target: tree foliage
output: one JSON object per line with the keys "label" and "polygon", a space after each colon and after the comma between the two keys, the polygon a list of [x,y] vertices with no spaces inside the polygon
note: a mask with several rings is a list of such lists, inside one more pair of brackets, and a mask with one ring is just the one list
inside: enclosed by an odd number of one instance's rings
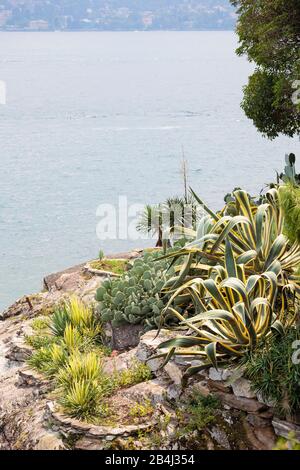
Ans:
{"label": "tree foliage", "polygon": [[257,64],[254,74],[250,76],[248,84],[245,88],[242,106],[247,116],[252,120],[259,131],[270,138],[275,138],[281,133],[292,136],[300,133],[300,0],[230,0],[237,9],[238,16],[237,31],[240,43],[236,53],[241,55],[246,54],[249,60]]}

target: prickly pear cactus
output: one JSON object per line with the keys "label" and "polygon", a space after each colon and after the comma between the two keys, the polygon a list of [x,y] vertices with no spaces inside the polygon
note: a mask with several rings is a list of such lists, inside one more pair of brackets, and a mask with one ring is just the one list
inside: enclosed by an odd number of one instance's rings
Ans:
{"label": "prickly pear cactus", "polygon": [[97,309],[102,321],[105,322],[111,322],[113,326],[120,326],[123,324],[143,324],[146,330],[154,329],[158,327],[160,320],[160,314],[165,305],[161,295],[161,291],[164,285],[174,274],[174,268],[168,269],[170,264],[169,260],[157,260],[162,254],[156,252],[154,253],[145,253],[142,258],[135,260],[131,269],[125,273],[121,278],[115,279],[108,279],[104,281],[101,287],[97,290],[96,299],[99,303]]}
{"label": "prickly pear cactus", "polygon": [[296,165],[296,159],[295,154],[291,153],[286,155],[285,158],[286,165],[284,169],[284,173],[280,174],[280,178],[284,183],[290,182],[295,185],[300,185],[300,174],[296,174],[295,163]]}

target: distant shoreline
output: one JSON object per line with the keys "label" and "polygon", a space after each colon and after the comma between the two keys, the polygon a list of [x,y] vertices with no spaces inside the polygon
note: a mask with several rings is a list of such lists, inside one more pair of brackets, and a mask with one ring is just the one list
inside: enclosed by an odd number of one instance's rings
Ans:
{"label": "distant shoreline", "polygon": [[18,32],[27,33],[88,33],[94,32],[101,33],[110,33],[114,32],[121,33],[119,32],[128,33],[140,33],[163,32],[191,32],[189,33],[196,32],[235,32],[235,29],[230,28],[222,29],[218,29],[209,28],[205,29],[154,29],[144,30],[124,29],[116,30],[118,29],[108,30],[91,29],[89,30],[76,29],[68,30],[39,30],[17,29],[9,29],[11,30],[0,29],[0,33],[14,33]]}

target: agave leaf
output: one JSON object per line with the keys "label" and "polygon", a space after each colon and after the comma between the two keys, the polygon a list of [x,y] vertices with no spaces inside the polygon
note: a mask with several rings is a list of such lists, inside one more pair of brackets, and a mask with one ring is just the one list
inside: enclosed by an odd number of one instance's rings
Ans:
{"label": "agave leaf", "polygon": [[225,260],[227,273],[229,277],[237,277],[237,269],[236,262],[234,257],[231,243],[227,237],[226,242]]}
{"label": "agave leaf", "polygon": [[218,369],[217,358],[217,354],[216,352],[217,348],[217,344],[218,343],[215,342],[211,343],[206,346],[205,347],[205,351],[208,359],[216,369]]}
{"label": "agave leaf", "polygon": [[[204,286],[210,294],[215,303],[216,303],[221,306],[224,310],[230,310],[230,304],[226,300],[219,289],[216,283],[213,279],[208,279],[203,282]],[[221,285],[222,286],[223,282]]]}
{"label": "agave leaf", "polygon": [[239,279],[230,277],[222,282],[219,287],[227,287],[231,289],[237,293],[239,297],[240,300],[244,302],[247,307],[248,303],[248,299],[246,291],[246,288],[243,282]]}
{"label": "agave leaf", "polygon": [[168,352],[160,368],[162,369],[172,358],[174,355],[176,348],[177,347],[171,347]]}
{"label": "agave leaf", "polygon": [[267,212],[269,208],[269,204],[262,204],[258,209],[256,215],[256,252],[259,253],[261,252],[263,245],[263,244],[264,222],[267,215]]}
{"label": "agave leaf", "polygon": [[284,326],[283,325],[281,321],[277,320],[272,324],[271,329],[276,331],[280,336],[283,336],[285,332]]}
{"label": "agave leaf", "polygon": [[[210,251],[210,253],[214,253],[224,240],[230,233],[236,225],[242,224],[249,225],[250,223],[248,219],[244,216],[237,216],[230,218],[230,219],[223,230],[222,231],[217,240],[212,247]],[[251,250],[251,246],[245,240],[245,245],[249,247]],[[227,220],[229,218],[226,218],[226,222]]]}
{"label": "agave leaf", "polygon": [[271,249],[267,258],[265,262],[263,270],[267,271],[270,265],[283,254],[286,249],[288,242],[287,238],[282,234],[277,237],[272,245]]}
{"label": "agave leaf", "polygon": [[[258,338],[268,336],[273,329],[282,333],[284,326],[294,319],[287,315],[287,301],[297,295],[300,299],[300,275],[295,274],[297,267],[300,263],[300,245],[296,243],[289,247],[287,239],[282,233],[283,221],[282,211],[279,205],[278,190],[273,187],[266,195],[267,202],[259,206],[255,205],[245,191],[240,190],[234,191],[234,200],[229,203],[235,206],[234,216],[229,216],[225,208],[217,215],[204,206],[209,215],[199,225],[195,240],[186,245],[179,254],[187,259],[176,270],[173,285],[166,286],[164,293],[169,293],[169,300],[165,313],[176,316],[181,325],[189,334],[193,329],[197,344],[191,338],[185,346],[185,351],[190,348],[192,352],[196,350],[213,364],[233,358],[239,357],[256,345]],[[174,354],[180,353],[184,344],[182,338],[179,343],[168,346],[176,348]],[[186,270],[187,260],[193,256],[193,260]],[[183,315],[174,309],[179,306]],[[201,205],[201,201],[195,194],[195,198]]]}
{"label": "agave leaf", "polygon": [[211,367],[211,363],[209,362],[203,364],[202,365],[189,367],[185,372],[184,375],[186,378],[190,377]]}
{"label": "agave leaf", "polygon": [[195,200],[199,205],[203,207],[203,208],[214,220],[218,221],[219,218],[217,214],[216,214],[207,207],[204,203],[193,190],[192,188],[189,188],[191,193]]}
{"label": "agave leaf", "polygon": [[179,337],[168,340],[160,344],[159,343],[158,349],[163,349],[177,347],[183,348],[186,347],[201,346],[202,342],[201,338],[197,337],[187,336],[183,336],[185,337]]}

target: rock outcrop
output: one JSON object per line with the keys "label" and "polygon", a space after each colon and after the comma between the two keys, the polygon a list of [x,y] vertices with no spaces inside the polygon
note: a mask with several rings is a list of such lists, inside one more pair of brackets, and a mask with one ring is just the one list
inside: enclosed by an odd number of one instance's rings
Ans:
{"label": "rock outcrop", "polygon": [[[120,373],[129,368],[133,361],[147,362],[153,376],[151,380],[123,389],[112,397],[112,406],[126,409],[138,403],[150,403],[153,410],[151,418],[137,420],[133,423],[124,421],[121,414],[118,422],[97,425],[80,422],[65,415],[51,397],[51,383],[42,376],[29,368],[26,362],[32,351],[25,338],[31,333],[31,322],[36,316],[49,314],[57,303],[74,294],[87,303],[92,302],[96,291],[103,278],[89,274],[82,265],[45,278],[44,283],[46,290],[40,294],[24,297],[2,313],[0,324],[0,449],[93,449],[97,450],[111,448],[115,449],[144,448],[177,449],[273,449],[278,436],[288,437],[291,431],[300,439],[300,428],[297,424],[280,420],[275,415],[271,404],[265,402],[253,392],[250,382],[243,377],[243,371],[221,370],[212,369],[200,373],[189,380],[184,388],[182,379],[185,369],[191,365],[199,365],[202,361],[194,361],[188,357],[175,358],[162,368],[162,358],[151,359],[157,352],[160,344],[174,335],[172,331],[162,330],[158,336],[155,330],[142,335],[140,328],[133,334],[126,328],[108,332],[111,344],[122,351],[104,359],[104,371],[109,374]],[[185,413],[184,405],[195,390],[205,397],[212,395],[218,399],[219,405],[214,414],[214,420],[199,434],[196,430],[180,432],[181,420]],[[126,257],[138,256],[135,252]]]}

